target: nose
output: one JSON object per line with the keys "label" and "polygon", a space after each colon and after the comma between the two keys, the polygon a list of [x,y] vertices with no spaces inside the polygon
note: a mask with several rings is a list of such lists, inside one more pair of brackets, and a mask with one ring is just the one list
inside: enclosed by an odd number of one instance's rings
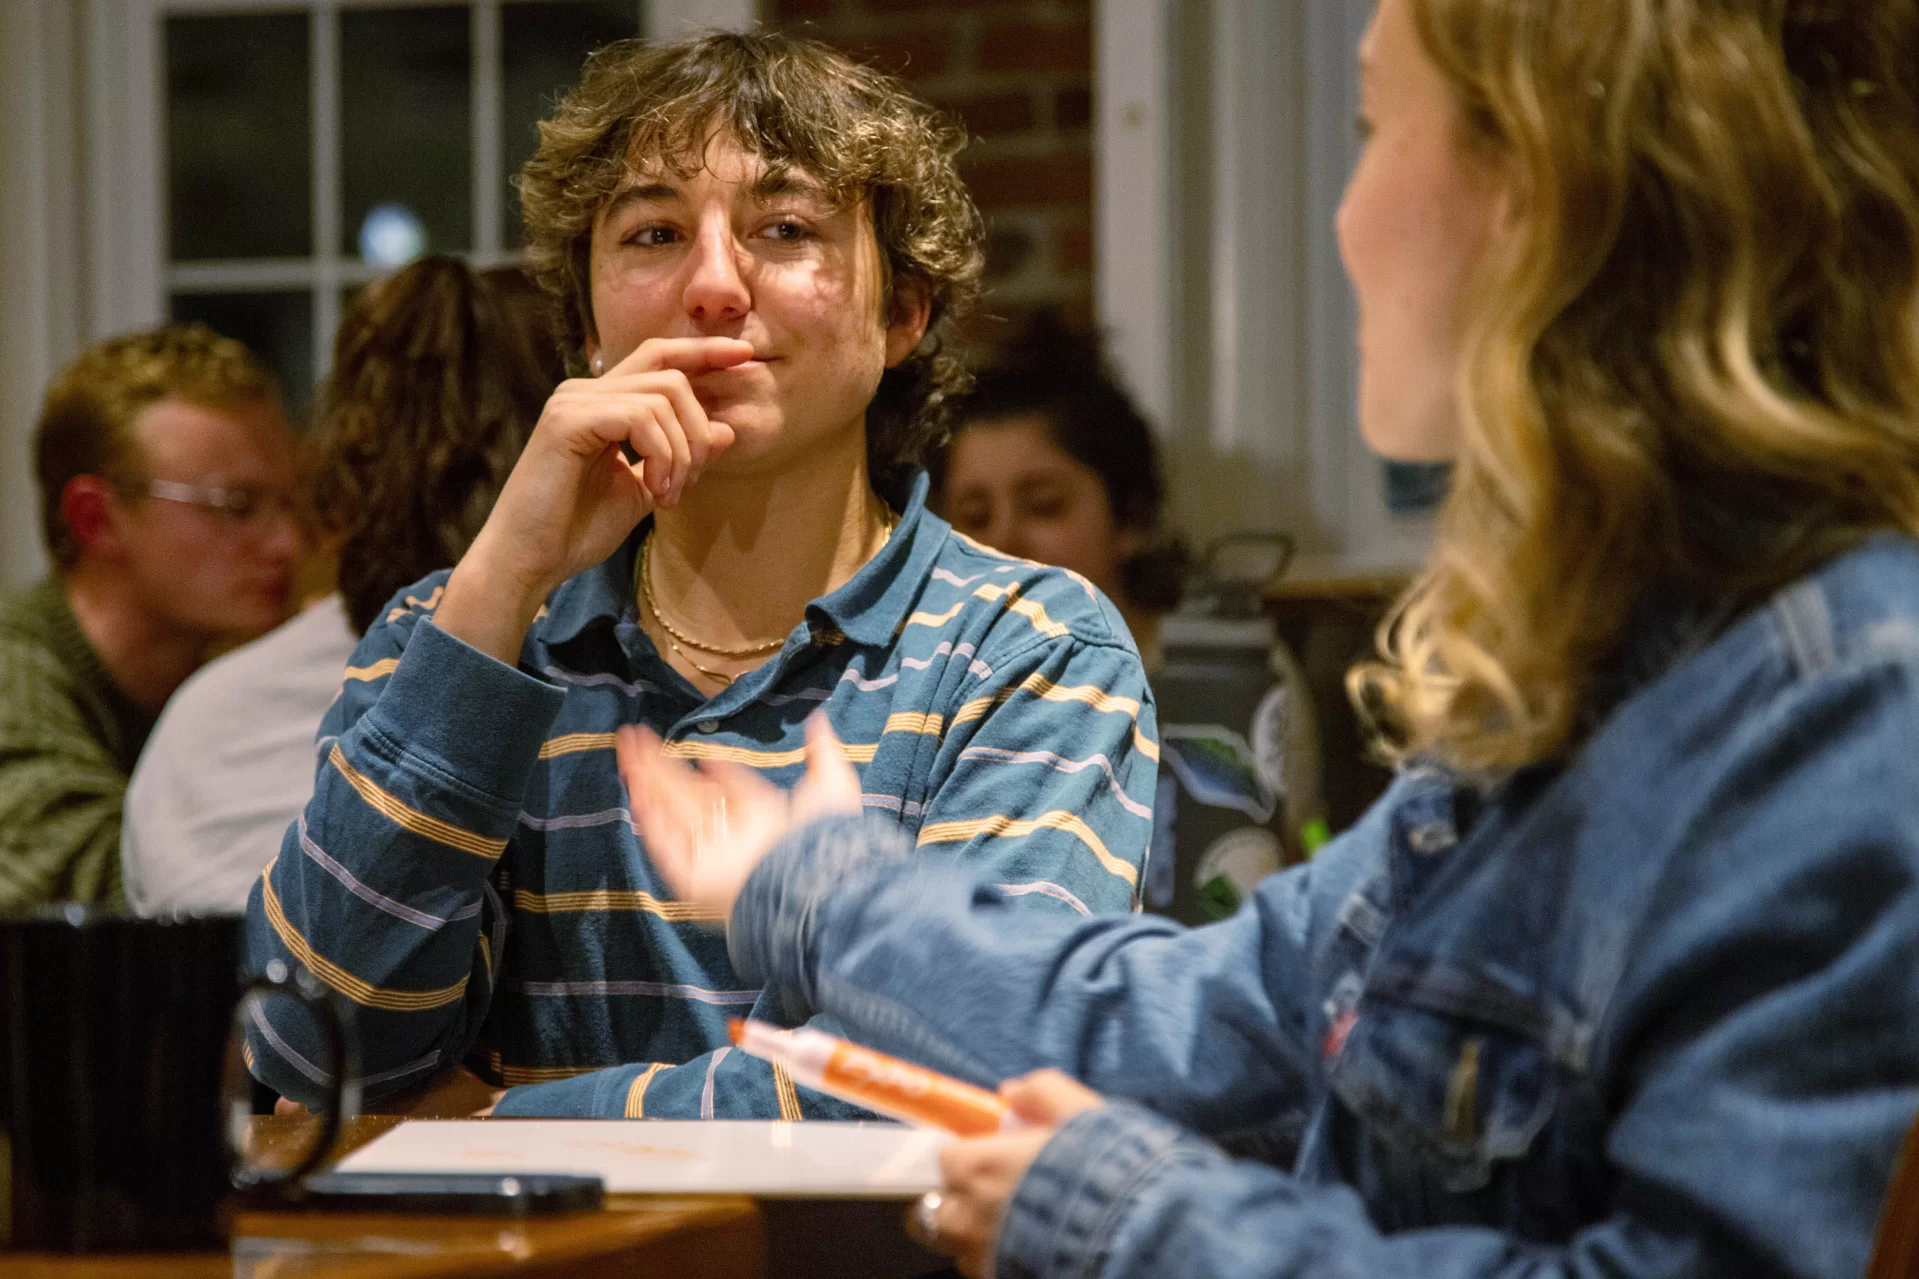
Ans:
{"label": "nose", "polygon": [[1027,559],[1021,525],[1009,504],[993,511],[982,540],[988,545],[1006,554]]}
{"label": "nose", "polygon": [[277,506],[265,515],[267,522],[259,542],[263,556],[273,561],[290,564],[297,559],[302,548],[302,531],[297,513],[289,506]]}
{"label": "nose", "polygon": [[716,216],[703,221],[690,251],[690,271],[682,300],[687,314],[702,329],[739,319],[751,309],[751,294],[740,268],[739,252],[730,226],[723,217]]}

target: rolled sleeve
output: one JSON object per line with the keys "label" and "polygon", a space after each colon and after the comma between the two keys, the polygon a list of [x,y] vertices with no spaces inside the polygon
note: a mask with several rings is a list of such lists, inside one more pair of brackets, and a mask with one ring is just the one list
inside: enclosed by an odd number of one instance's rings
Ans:
{"label": "rolled sleeve", "polygon": [[[517,828],[523,794],[564,695],[560,690],[480,653],[410,609],[397,608],[365,636],[345,674],[342,693],[319,730],[319,765],[313,797],[248,897],[249,956],[256,971],[275,959],[302,964],[355,1010],[369,1097],[405,1087],[433,1068],[460,1061],[485,1018],[506,937],[505,912],[490,880]],[[303,1011],[278,1008],[248,1031],[255,1071],[266,1083],[298,1101],[316,1100],[325,1070],[314,1069],[325,1040]]]}

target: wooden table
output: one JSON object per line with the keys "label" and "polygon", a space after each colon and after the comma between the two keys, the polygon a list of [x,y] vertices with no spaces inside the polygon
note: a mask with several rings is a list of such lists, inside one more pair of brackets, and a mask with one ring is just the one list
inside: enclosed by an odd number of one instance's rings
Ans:
{"label": "wooden table", "polygon": [[[902,1204],[890,1202],[757,1202],[747,1197],[609,1195],[604,1211],[530,1219],[286,1211],[241,1213],[235,1218],[231,1253],[93,1256],[0,1253],[0,1279],[372,1279],[482,1279],[590,1275],[594,1279],[626,1279],[630,1276],[684,1276],[688,1279],[805,1279],[848,1276],[919,1276],[946,1264],[905,1238]],[[256,1117],[252,1136],[258,1161],[286,1166],[312,1137],[317,1120],[308,1117]],[[335,1156],[343,1156],[402,1122],[397,1116],[364,1116],[351,1123]]]}

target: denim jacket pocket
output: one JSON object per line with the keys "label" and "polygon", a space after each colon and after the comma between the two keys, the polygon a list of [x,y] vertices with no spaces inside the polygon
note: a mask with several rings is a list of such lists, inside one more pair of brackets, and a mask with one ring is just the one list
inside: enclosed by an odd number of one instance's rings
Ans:
{"label": "denim jacket pocket", "polygon": [[1459,969],[1434,968],[1393,970],[1370,979],[1329,1081],[1335,1094],[1389,1146],[1398,1148],[1450,1194],[1477,1191],[1489,1184],[1497,1164],[1516,1160],[1528,1153],[1559,1101],[1560,1075],[1553,1050],[1567,1020],[1544,1002],[1536,1004],[1499,983]]}

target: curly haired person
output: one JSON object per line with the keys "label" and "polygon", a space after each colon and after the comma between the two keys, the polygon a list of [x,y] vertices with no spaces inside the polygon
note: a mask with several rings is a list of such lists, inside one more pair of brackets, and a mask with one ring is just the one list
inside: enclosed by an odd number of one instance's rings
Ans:
{"label": "curly haired person", "polygon": [[[921,462],[966,376],[944,343],[978,286],[982,223],[954,168],[962,134],[890,80],[820,45],[780,34],[717,34],[669,43],[620,42],[596,53],[520,177],[531,271],[559,303],[572,378],[556,390],[474,544],[453,570],[400,592],[368,631],[322,734],[326,750],[313,798],[248,901],[253,963],[296,960],[355,1005],[369,1093],[378,1099],[462,1064],[501,1094],[495,1114],[789,1118],[856,1113],[729,1049],[728,1017],[782,1014],[735,971],[701,912],[669,894],[632,824],[615,764],[615,729],[646,724],[676,753],[791,783],[801,775],[806,717],[823,711],[860,760],[861,802],[930,859],[970,866],[1035,915],[1077,916],[1131,907],[1150,836],[1155,754],[1151,706],[1137,656],[1113,607],[1082,579],[977,547],[927,511]],[[259,1077],[296,1102],[320,1091],[315,1028],[290,1015],[255,1021],[251,1044]]]}

